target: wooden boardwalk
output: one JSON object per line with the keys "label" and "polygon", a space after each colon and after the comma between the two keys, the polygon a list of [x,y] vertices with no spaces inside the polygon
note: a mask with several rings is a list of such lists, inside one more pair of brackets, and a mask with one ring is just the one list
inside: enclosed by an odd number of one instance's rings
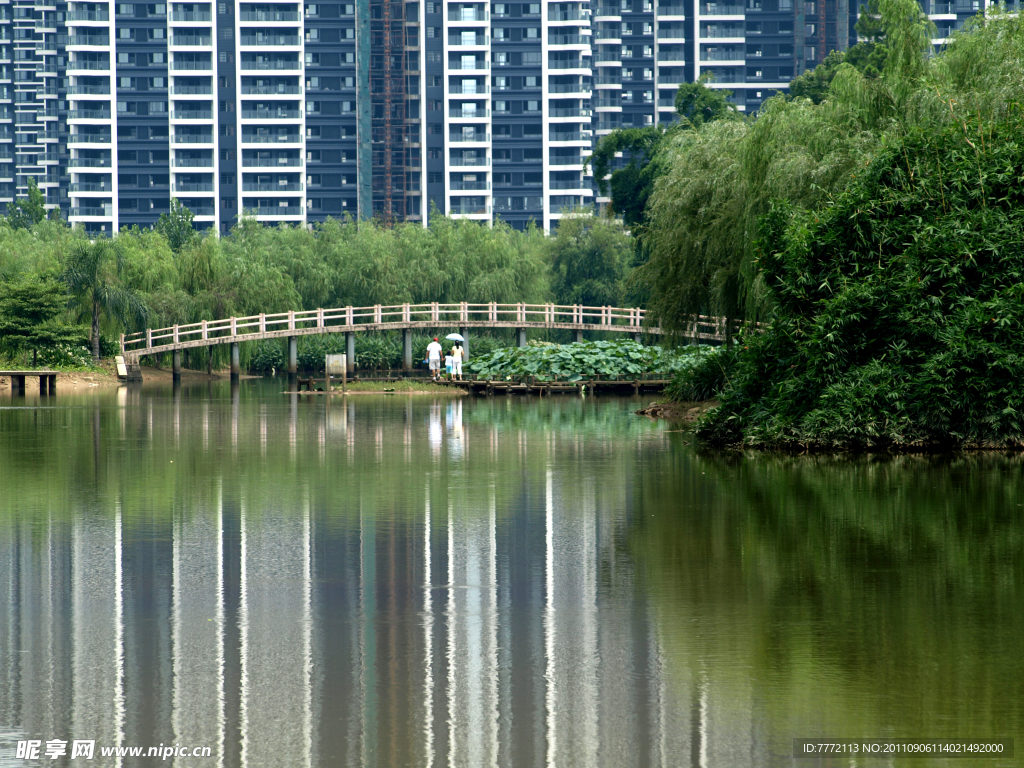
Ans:
{"label": "wooden boardwalk", "polygon": [[[354,334],[359,332],[399,330],[403,332],[403,370],[412,370],[412,330],[436,332],[446,328],[456,328],[467,338],[466,353],[470,352],[468,330],[480,328],[508,328],[517,330],[520,346],[525,345],[527,329],[570,330],[579,341],[586,330],[630,334],[639,340],[643,335],[662,335],[662,328],[645,325],[645,310],[637,308],[591,307],[582,305],[469,303],[454,304],[436,303],[326,309],[237,317],[162,328],[121,336],[121,348],[127,364],[138,364],[142,357],[170,352],[174,353],[174,371],[180,373],[180,354],[182,350],[226,344],[232,345],[231,368],[233,376],[239,373],[239,342],[280,338],[289,340],[288,371],[295,374],[297,362],[297,340],[298,336],[337,333],[346,333],[349,372],[354,371],[355,349]],[[704,342],[722,342],[726,336],[723,318],[701,316],[687,337]]]}
{"label": "wooden boardwalk", "polygon": [[567,381],[539,381],[532,378],[525,380],[475,379],[437,382],[441,385],[466,389],[470,394],[485,395],[520,395],[533,394],[541,396],[560,394],[594,394],[598,393],[633,394],[662,391],[671,379],[650,376],[637,378],[605,376],[594,376],[573,382]]}

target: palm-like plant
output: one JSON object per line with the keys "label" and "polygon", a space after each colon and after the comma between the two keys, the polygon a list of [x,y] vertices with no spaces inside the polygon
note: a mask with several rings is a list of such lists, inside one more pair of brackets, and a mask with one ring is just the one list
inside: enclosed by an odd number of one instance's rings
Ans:
{"label": "palm-like plant", "polygon": [[94,359],[100,358],[100,319],[102,313],[106,313],[127,328],[144,325],[148,315],[148,310],[138,293],[121,283],[126,265],[123,251],[114,240],[98,239],[92,242],[79,242],[72,250],[65,264],[62,279],[84,315],[91,316],[91,342]]}

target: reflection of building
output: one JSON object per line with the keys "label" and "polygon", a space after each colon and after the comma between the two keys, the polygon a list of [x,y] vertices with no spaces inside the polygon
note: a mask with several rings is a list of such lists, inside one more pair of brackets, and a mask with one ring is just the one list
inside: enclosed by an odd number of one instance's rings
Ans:
{"label": "reflection of building", "polygon": [[[765,764],[750,703],[716,696],[714,681],[679,678],[666,671],[659,634],[633,583],[635,576],[621,549],[623,499],[598,498],[578,476],[561,478],[556,465],[540,476],[526,472],[511,503],[484,477],[467,484],[462,475],[438,475],[446,461],[461,474],[466,460],[452,433],[463,426],[458,402],[440,408],[442,462],[431,459],[414,514],[396,514],[372,481],[354,480],[344,509],[321,513],[314,502],[297,499],[291,508],[255,503],[227,479],[210,505],[176,504],[156,527],[133,528],[130,515],[82,513],[73,524],[49,526],[46,546],[36,546],[27,526],[0,531],[0,567],[6,595],[0,651],[0,721],[52,738],[90,737],[105,745],[197,744],[213,746],[218,765],[640,766]],[[427,450],[430,420],[412,431],[420,450]],[[359,423],[342,411],[346,432]],[[178,767],[202,763],[178,758]]]}

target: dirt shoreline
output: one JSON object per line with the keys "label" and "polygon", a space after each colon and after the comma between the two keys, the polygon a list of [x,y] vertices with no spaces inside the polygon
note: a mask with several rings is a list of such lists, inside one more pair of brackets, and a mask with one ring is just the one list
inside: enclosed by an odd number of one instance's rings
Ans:
{"label": "dirt shoreline", "polygon": [[660,419],[681,424],[692,424],[702,415],[709,410],[719,405],[719,400],[714,399],[706,401],[682,402],[653,402],[647,407],[634,412],[652,419]]}

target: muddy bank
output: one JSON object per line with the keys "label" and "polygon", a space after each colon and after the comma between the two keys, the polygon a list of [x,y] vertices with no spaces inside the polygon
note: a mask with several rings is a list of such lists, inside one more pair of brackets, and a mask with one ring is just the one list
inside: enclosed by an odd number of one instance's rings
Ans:
{"label": "muddy bank", "polygon": [[[116,387],[119,383],[116,374],[113,362],[104,360],[99,363],[100,370],[94,371],[57,371],[57,383],[58,393],[61,389],[82,390],[92,388]],[[28,375],[26,379],[26,389],[28,393],[38,392],[38,376]],[[0,378],[0,392],[11,390],[10,377],[4,376]]]}
{"label": "muddy bank", "polygon": [[693,402],[653,402],[647,407],[636,411],[637,414],[647,416],[653,419],[660,419],[683,424],[692,424],[705,412],[719,405],[719,401],[713,400]]}

